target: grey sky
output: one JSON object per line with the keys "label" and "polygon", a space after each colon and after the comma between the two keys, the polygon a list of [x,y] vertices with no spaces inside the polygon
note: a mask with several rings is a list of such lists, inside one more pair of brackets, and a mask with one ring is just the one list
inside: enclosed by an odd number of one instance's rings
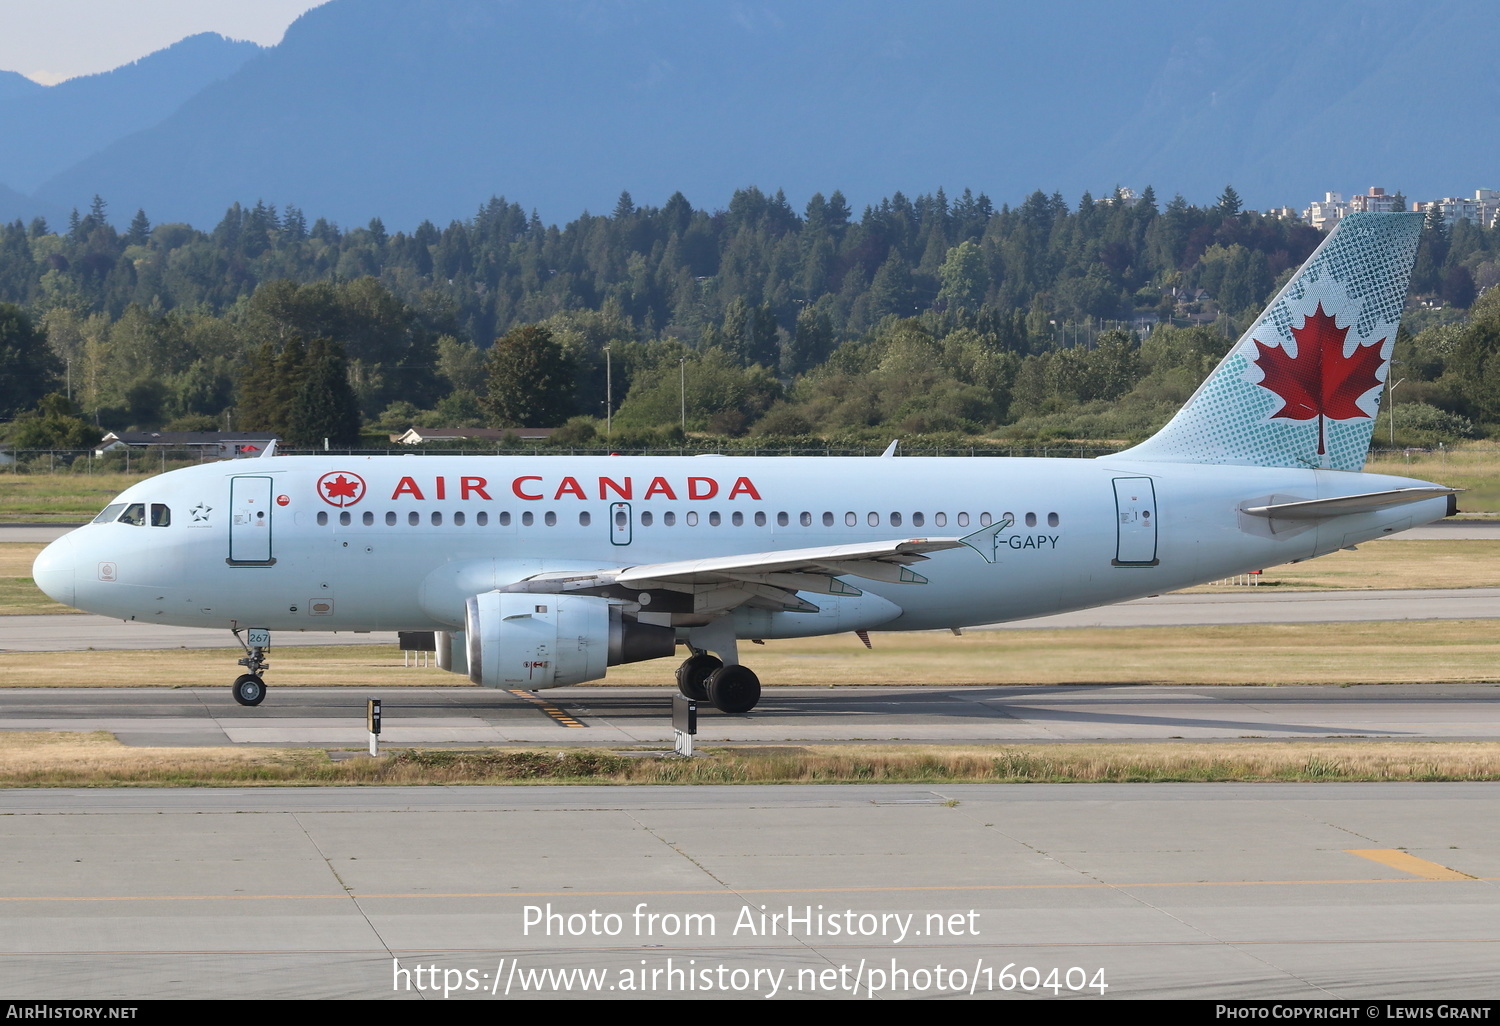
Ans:
{"label": "grey sky", "polygon": [[15,71],[45,84],[109,70],[132,61],[196,33],[213,32],[270,46],[280,41],[286,27],[301,14],[324,0],[0,0],[0,69]]}

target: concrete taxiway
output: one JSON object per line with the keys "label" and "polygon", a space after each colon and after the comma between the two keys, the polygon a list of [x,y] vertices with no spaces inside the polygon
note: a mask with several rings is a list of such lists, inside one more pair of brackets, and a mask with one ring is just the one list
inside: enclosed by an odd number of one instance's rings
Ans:
{"label": "concrete taxiway", "polygon": [[9,999],[268,998],[776,997],[897,998],[920,996],[1251,999],[1494,999],[1500,923],[1500,791],[1488,784],[1028,785],[939,786],[525,787],[0,791],[7,868],[0,881],[0,972]]}
{"label": "concrete taxiway", "polygon": [[[1495,740],[1500,737],[1500,684],[1281,687],[1112,685],[1001,687],[769,687],[753,715],[729,716],[702,705],[698,743],[788,743],[913,742],[965,744],[1046,742],[1289,739]],[[0,692],[0,731],[109,731],[127,745],[182,746],[243,745],[365,747],[365,699],[381,697],[385,745],[469,745],[622,746],[671,744],[671,688],[578,686],[533,694],[500,692],[470,687],[403,689],[272,688],[265,704],[250,709],[234,704],[227,687],[162,689],[6,689]]]}

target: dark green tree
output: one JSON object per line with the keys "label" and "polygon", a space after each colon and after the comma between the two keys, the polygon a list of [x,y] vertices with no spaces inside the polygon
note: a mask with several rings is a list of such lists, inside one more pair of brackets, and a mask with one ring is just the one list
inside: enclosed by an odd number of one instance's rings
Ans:
{"label": "dark green tree", "polygon": [[1217,202],[1218,208],[1225,217],[1233,217],[1239,214],[1242,208],[1242,202],[1236,190],[1230,185],[1226,185],[1224,192],[1219,197]]}
{"label": "dark green tree", "polygon": [[307,348],[304,378],[287,418],[287,439],[291,444],[306,447],[321,447],[325,441],[336,448],[358,445],[361,425],[358,401],[349,383],[347,365],[339,346],[325,339],[315,339]]}
{"label": "dark green tree", "polygon": [[126,243],[130,245],[145,245],[149,240],[151,229],[151,225],[142,208],[138,210],[131,223],[125,238]]}
{"label": "dark green tree", "polygon": [[14,423],[8,433],[10,444],[17,449],[79,449],[91,447],[100,440],[100,429],[83,420],[76,405],[60,393],[49,393],[41,398],[36,409],[22,414]]}
{"label": "dark green tree", "polygon": [[8,419],[31,407],[54,386],[61,368],[41,333],[34,328],[31,321],[20,307],[9,303],[0,303],[0,419]]}
{"label": "dark green tree", "polygon": [[548,427],[561,425],[575,410],[575,365],[545,327],[533,324],[518,327],[495,341],[487,360],[487,390],[481,401],[493,427]]}

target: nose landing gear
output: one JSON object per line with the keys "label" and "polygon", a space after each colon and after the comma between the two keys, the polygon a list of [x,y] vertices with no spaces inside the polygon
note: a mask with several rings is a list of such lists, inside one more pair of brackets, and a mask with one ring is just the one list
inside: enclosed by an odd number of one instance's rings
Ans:
{"label": "nose landing gear", "polygon": [[237,703],[244,706],[257,706],[264,700],[267,688],[263,680],[263,672],[270,667],[265,654],[270,645],[270,634],[269,630],[252,628],[247,631],[248,642],[242,638],[240,629],[233,630],[234,636],[246,653],[245,657],[238,660],[238,664],[246,668],[247,672],[236,678],[232,685],[232,693]]}
{"label": "nose landing gear", "polygon": [[245,674],[237,677],[232,686],[234,698],[240,704],[246,706],[256,706],[265,698],[266,686],[260,677],[252,674]]}

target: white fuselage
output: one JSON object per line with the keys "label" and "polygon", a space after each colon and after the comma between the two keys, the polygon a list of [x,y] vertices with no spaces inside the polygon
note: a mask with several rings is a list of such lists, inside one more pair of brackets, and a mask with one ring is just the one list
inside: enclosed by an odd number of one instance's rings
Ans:
{"label": "white fuselage", "polygon": [[[139,503],[149,512],[144,523],[91,523],[51,545],[35,564],[38,586],[63,603],[124,619],[220,629],[251,626],[304,631],[462,630],[466,598],[546,572],[595,570],[713,556],[909,538],[961,537],[1010,516],[1014,523],[994,536],[993,563],[968,546],[938,552],[914,567],[928,584],[897,584],[850,578],[850,585],[890,603],[809,594],[826,615],[739,611],[735,627],[739,637],[795,636],[842,629],[923,630],[1014,620],[1117,602],[1315,556],[1445,516],[1448,501],[1439,497],[1386,510],[1279,526],[1241,512],[1244,507],[1424,485],[1408,479],[1334,471],[1080,459],[695,457],[300,456],[223,462],[171,472],[130,487],[115,503]],[[152,507],[166,506],[168,524],[152,527]]]}

